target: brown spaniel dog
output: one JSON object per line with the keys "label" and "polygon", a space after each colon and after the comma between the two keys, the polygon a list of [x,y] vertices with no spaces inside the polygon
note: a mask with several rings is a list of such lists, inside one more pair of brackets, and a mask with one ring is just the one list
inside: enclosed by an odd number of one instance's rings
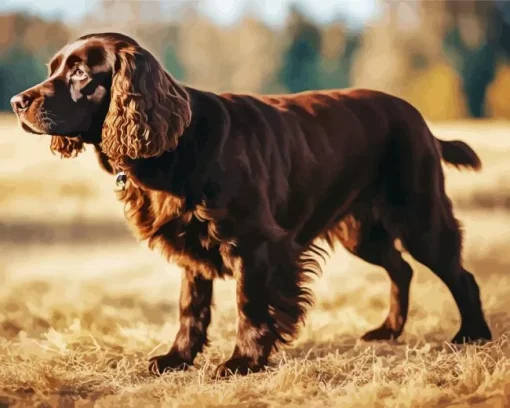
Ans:
{"label": "brown spaniel dog", "polygon": [[491,334],[482,310],[478,285],[461,262],[462,235],[446,192],[442,161],[477,170],[482,166],[477,154],[462,141],[447,142],[435,139],[420,113],[404,100],[381,92],[359,89],[322,91],[285,95],[215,94],[178,84],[150,52],[128,37],[114,32],[86,35],[59,51],[49,65],[49,79],[11,98],[21,126],[28,132],[51,135],[51,149],[66,157],[73,157],[89,144],[94,146],[101,166],[113,175],[125,175],[125,187],[117,194],[126,206],[126,216],[139,236],[183,268],[180,298],[180,328],[168,353],[151,359],[150,368],[156,373],[190,366],[207,343],[214,278],[233,277],[237,283],[238,325],[236,344],[232,356],[217,368],[217,375],[262,370],[272,350],[295,339],[313,295],[304,285],[310,276],[321,271],[317,260],[325,255],[325,249],[316,243],[322,237],[332,249],[338,242],[365,261],[385,268],[392,282],[390,312],[381,326],[363,335],[366,340],[394,339],[401,334],[408,314],[409,288],[413,272],[394,245],[397,238],[415,259],[430,268],[449,288],[460,310],[461,324],[453,342],[491,340]]}

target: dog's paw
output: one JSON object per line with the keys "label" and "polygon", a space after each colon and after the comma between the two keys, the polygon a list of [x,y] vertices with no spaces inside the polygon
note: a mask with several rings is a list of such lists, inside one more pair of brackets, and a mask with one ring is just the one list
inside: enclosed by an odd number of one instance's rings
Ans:
{"label": "dog's paw", "polygon": [[149,372],[154,375],[160,375],[166,372],[173,371],[183,371],[188,369],[192,364],[185,360],[176,352],[172,352],[172,351],[167,354],[153,357],[149,360]]}
{"label": "dog's paw", "polygon": [[379,327],[364,334],[361,339],[364,341],[375,341],[394,340],[400,336],[401,332],[397,331],[385,324],[384,324]]}
{"label": "dog's paw", "polygon": [[224,378],[236,374],[242,375],[246,375],[250,373],[254,373],[262,370],[263,365],[255,363],[253,360],[247,357],[239,357],[235,358],[232,358],[223,363],[218,365],[215,371],[214,377],[219,378]]}
{"label": "dog's paw", "polygon": [[483,344],[488,342],[492,340],[492,335],[488,327],[484,327],[480,330],[475,331],[465,330],[461,329],[454,337],[451,342],[454,344]]}

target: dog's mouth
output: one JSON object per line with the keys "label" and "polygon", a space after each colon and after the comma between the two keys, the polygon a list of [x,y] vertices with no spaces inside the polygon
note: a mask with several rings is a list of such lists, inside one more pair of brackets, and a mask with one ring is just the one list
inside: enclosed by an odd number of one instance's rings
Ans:
{"label": "dog's mouth", "polygon": [[[33,113],[28,111],[18,113],[18,120],[23,130],[28,133],[39,135],[60,135],[62,129],[60,129],[62,124],[55,119],[52,115],[45,112],[41,112]],[[68,136],[67,131],[64,136]]]}
{"label": "dog's mouth", "polygon": [[51,113],[43,112],[32,113],[28,111],[20,112],[17,115],[19,124],[24,132],[36,135],[46,135],[66,137],[74,138],[82,136],[83,131],[72,131],[68,129],[63,122],[56,119]]}
{"label": "dog's mouth", "polygon": [[21,116],[18,117],[21,127],[25,132],[38,135],[42,135],[46,133],[40,129],[36,126],[30,122],[26,120]]}

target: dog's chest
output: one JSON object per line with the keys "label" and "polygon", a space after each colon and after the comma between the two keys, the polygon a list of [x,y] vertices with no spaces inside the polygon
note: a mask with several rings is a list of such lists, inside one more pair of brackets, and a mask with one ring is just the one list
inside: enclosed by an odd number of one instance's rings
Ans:
{"label": "dog's chest", "polygon": [[219,234],[219,219],[221,214],[212,212],[203,204],[190,209],[186,208],[184,199],[159,191],[145,191],[130,185],[119,198],[125,203],[125,211],[126,217],[140,240],[147,241],[150,248],[159,248],[169,259],[185,269],[189,272],[211,278],[229,273],[222,268],[224,263],[222,254],[228,252],[228,244]]}

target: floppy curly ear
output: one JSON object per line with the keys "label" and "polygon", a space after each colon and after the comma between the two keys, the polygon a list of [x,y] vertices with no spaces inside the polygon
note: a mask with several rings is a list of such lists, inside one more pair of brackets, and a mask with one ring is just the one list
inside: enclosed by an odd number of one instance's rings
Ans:
{"label": "floppy curly ear", "polygon": [[73,138],[62,136],[52,136],[51,139],[50,150],[55,154],[59,154],[63,158],[71,158],[75,157],[84,150],[84,144],[81,138]]}
{"label": "floppy curly ear", "polygon": [[188,93],[164,69],[151,53],[139,46],[127,45],[122,49],[118,50],[115,70],[112,81],[110,106],[103,125],[101,146],[104,153],[112,159],[124,157],[135,159],[158,156],[166,151],[176,149],[179,138],[191,121],[191,112]]}

